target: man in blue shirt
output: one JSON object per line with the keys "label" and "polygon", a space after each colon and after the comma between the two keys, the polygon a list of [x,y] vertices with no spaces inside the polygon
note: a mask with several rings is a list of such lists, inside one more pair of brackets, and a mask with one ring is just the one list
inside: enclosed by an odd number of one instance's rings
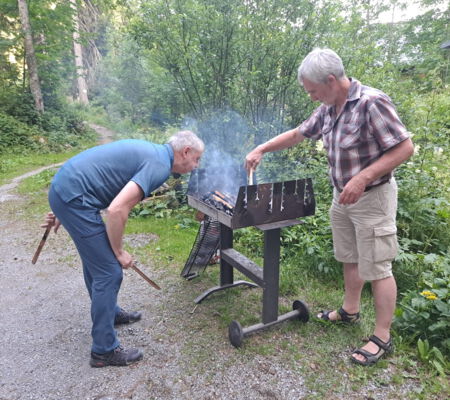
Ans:
{"label": "man in blue shirt", "polygon": [[[93,368],[110,365],[123,366],[140,360],[144,355],[140,349],[125,349],[121,347],[113,325],[137,321],[142,317],[138,312],[127,313],[117,305],[117,298],[123,276],[123,268],[129,268],[134,262],[133,258],[123,247],[123,234],[129,213],[135,205],[166,181],[171,173],[186,174],[197,167],[204,148],[203,142],[192,131],[180,131],[171,137],[167,144],[161,145],[142,140],[121,140],[89,149],[77,155],[65,163],[55,176],[52,182],[49,193],[49,202],[53,212],[47,215],[44,227],[53,226],[55,233],[62,223],[75,243],[82,261],[84,278],[91,300],[92,335],[93,341],[90,364]],[[105,223],[100,214],[100,210],[107,210]]]}

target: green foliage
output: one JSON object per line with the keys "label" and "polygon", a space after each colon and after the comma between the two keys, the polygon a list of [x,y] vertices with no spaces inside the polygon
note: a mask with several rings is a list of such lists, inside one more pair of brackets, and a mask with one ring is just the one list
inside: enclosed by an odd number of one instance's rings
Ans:
{"label": "green foliage", "polygon": [[253,255],[255,257],[262,257],[263,253],[261,245],[263,238],[263,234],[260,230],[248,227],[238,230],[234,233],[234,239],[236,246],[242,248],[246,252]]}
{"label": "green foliage", "polygon": [[441,375],[443,376],[450,371],[450,362],[446,361],[443,355],[439,349],[435,347],[431,347],[428,340],[422,341],[420,338],[417,343],[417,347],[419,359],[423,362],[430,365],[434,369]]}
{"label": "green foliage", "polygon": [[39,124],[39,113],[36,111],[31,93],[22,91],[15,87],[7,87],[4,91],[0,91],[0,111],[13,117],[22,122],[31,125]]}
{"label": "green foliage", "polygon": [[115,50],[105,57],[99,67],[96,80],[91,90],[94,105],[101,105],[107,112],[109,117],[114,124],[122,124],[121,130],[131,131],[122,125],[128,124],[132,125],[138,123],[157,126],[164,125],[179,118],[184,110],[180,100],[180,94],[164,71],[149,58],[147,53],[139,48],[126,34],[119,31],[111,34],[109,46]]}
{"label": "green foliage", "polygon": [[18,148],[16,147],[35,149],[39,146],[37,138],[43,133],[34,127],[31,127],[24,123],[19,121],[13,117],[2,113],[0,113],[0,153],[5,153],[11,151],[12,148]]}
{"label": "green foliage", "polygon": [[298,113],[299,109],[286,107],[288,101],[297,95],[296,76],[295,72],[301,59],[324,33],[331,30],[330,19],[336,16],[339,11],[339,3],[332,1],[316,6],[312,2],[271,1],[258,4],[231,0],[225,2],[216,0],[202,1],[193,0],[185,2],[168,2],[164,1],[142,2],[135,12],[130,29],[141,48],[148,50],[148,55],[170,74],[191,114],[198,118],[203,117],[212,110],[231,108],[241,114],[253,124],[285,119],[284,114]]}
{"label": "green foliage", "polygon": [[37,124],[29,125],[11,116],[0,112],[0,154],[36,151],[44,152],[61,151],[66,151],[72,148],[79,148],[95,140],[95,133],[83,125],[76,113],[71,109],[59,110],[48,111],[39,116]]}
{"label": "green foliage", "polygon": [[156,218],[165,218],[172,215],[174,210],[175,204],[173,203],[177,202],[176,198],[169,193],[165,200],[153,200],[151,197],[144,202],[139,203],[138,205],[134,207],[130,214],[131,217],[144,217],[153,216]]}
{"label": "green foliage", "polygon": [[416,289],[407,291],[403,296],[395,315],[394,327],[399,334],[412,342],[418,339],[426,340],[441,351],[448,357],[450,354],[450,339],[448,335],[450,328],[450,264],[448,255],[444,256],[430,255],[423,260],[427,268],[421,275]]}

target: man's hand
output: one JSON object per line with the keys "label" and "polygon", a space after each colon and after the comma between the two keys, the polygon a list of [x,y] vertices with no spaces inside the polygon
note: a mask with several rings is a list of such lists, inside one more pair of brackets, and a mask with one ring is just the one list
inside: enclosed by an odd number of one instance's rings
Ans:
{"label": "man's hand", "polygon": [[339,197],[339,204],[345,205],[354,204],[358,201],[364,192],[366,185],[365,180],[357,175],[350,180],[345,186]]}
{"label": "man's hand", "polygon": [[407,139],[393,147],[386,152],[376,161],[351,179],[344,188],[339,198],[339,203],[344,205],[356,203],[362,195],[366,187],[376,180],[378,178],[387,174],[392,171],[398,166],[409,158],[414,153],[414,147],[411,139]]}
{"label": "man's hand", "polygon": [[61,222],[56,217],[53,212],[48,212],[48,213],[45,218],[45,223],[40,226],[43,228],[54,227],[54,231],[56,234],[61,224]]}
{"label": "man's hand", "polygon": [[122,267],[122,268],[127,269],[131,267],[133,265],[134,261],[132,257],[127,251],[123,250],[117,257],[118,260]]}
{"label": "man's hand", "polygon": [[245,159],[245,167],[247,171],[253,170],[257,169],[256,168],[259,164],[264,154],[259,148],[259,147],[254,148],[250,153],[248,153]]}

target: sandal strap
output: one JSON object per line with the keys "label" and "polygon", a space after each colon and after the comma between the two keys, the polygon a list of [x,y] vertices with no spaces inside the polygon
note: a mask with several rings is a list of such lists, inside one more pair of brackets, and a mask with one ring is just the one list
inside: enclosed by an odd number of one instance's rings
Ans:
{"label": "sandal strap", "polygon": [[381,350],[380,350],[375,354],[374,354],[362,349],[358,349],[353,351],[353,354],[357,354],[362,355],[366,359],[365,361],[361,361],[357,359],[352,356],[351,359],[354,362],[358,363],[358,364],[366,366],[374,364],[382,357],[384,353],[383,354],[379,354]]}
{"label": "sandal strap", "polygon": [[386,342],[382,341],[380,338],[375,335],[373,335],[369,337],[369,341],[373,342],[374,343],[381,349],[382,349],[386,352],[390,352],[392,349],[392,340],[390,339]]}
{"label": "sandal strap", "polygon": [[359,321],[360,319],[360,314],[359,312],[352,314],[351,314],[347,312],[341,307],[340,309],[339,307],[338,314],[340,315],[341,319],[341,321],[349,323],[355,323]]}
{"label": "sandal strap", "polygon": [[336,321],[331,321],[329,317],[329,314],[333,311],[331,310],[323,310],[321,311],[321,315],[320,319],[327,321],[335,322]]}

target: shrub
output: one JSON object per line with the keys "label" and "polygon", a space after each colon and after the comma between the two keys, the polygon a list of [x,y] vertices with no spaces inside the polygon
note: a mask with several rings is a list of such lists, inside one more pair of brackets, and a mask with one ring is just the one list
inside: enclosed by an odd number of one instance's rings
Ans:
{"label": "shrub", "polygon": [[450,257],[440,256],[430,254],[424,258],[424,263],[427,265],[428,269],[422,273],[418,284],[416,290],[410,290],[404,294],[395,313],[395,317],[393,326],[397,333],[413,342],[419,339],[428,341],[430,345],[436,347],[446,355],[450,355],[450,339],[447,334],[450,330],[450,265],[449,261]]}
{"label": "shrub", "polygon": [[0,113],[0,153],[5,153],[16,147],[29,148],[34,149],[38,147],[38,143],[39,137],[43,135],[43,134],[38,128],[29,126],[13,117],[2,113]]}

